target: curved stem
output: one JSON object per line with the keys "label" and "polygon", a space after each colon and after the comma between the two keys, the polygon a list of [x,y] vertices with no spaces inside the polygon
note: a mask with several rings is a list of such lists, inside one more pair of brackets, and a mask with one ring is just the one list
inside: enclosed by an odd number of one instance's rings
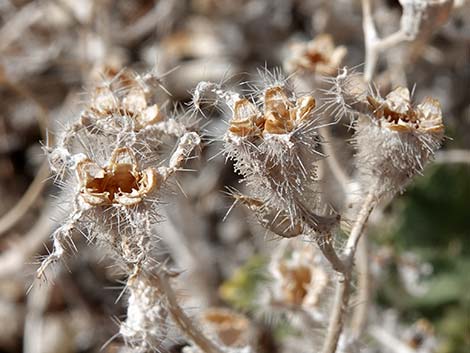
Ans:
{"label": "curved stem", "polygon": [[43,189],[46,184],[45,180],[49,174],[49,165],[47,161],[45,161],[40,168],[37,173],[33,181],[30,185],[27,190],[13,208],[0,218],[0,236],[5,233],[21,220],[38,198],[41,194]]}
{"label": "curved stem", "polygon": [[322,353],[335,353],[337,348],[338,342],[343,328],[351,291],[351,282],[354,258],[358,243],[366,225],[369,217],[377,202],[376,192],[377,186],[371,188],[364,201],[351,231],[344,253],[344,258],[343,262],[345,266],[345,272],[340,274],[337,286],[333,308],[329,324],[326,338],[323,346]]}
{"label": "curved stem", "polygon": [[[49,166],[46,160],[41,166],[32,182],[17,204],[8,212],[0,218],[0,236],[5,233],[19,221],[27,212],[41,194],[46,184],[45,181],[49,174]],[[47,108],[39,101],[30,90],[16,82],[9,81],[7,77],[0,77],[0,83],[6,86],[20,96],[31,101],[37,106],[39,113],[37,118],[43,139],[47,141],[47,128],[49,121],[49,116]]]}

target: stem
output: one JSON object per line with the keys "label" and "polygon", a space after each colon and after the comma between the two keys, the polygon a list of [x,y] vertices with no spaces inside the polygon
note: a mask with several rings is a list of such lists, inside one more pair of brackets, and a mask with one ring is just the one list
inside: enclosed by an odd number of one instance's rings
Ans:
{"label": "stem", "polygon": [[326,161],[330,169],[334,176],[341,186],[345,195],[348,191],[348,186],[350,182],[350,178],[339,161],[338,156],[332,144],[332,137],[330,131],[330,126],[322,126],[319,130],[321,135],[326,139],[326,143],[322,144],[322,146],[327,156]]}
{"label": "stem", "polygon": [[377,32],[372,15],[372,11],[371,0],[362,0],[363,23],[363,27],[365,43],[365,61],[364,78],[366,82],[370,82],[375,71],[380,54],[404,41],[410,41],[416,39],[406,33],[401,29],[385,38],[381,39],[378,37]]}
{"label": "stem", "polygon": [[345,266],[345,272],[340,274],[336,291],[331,318],[328,327],[327,336],[323,346],[322,353],[335,353],[340,336],[343,328],[351,290],[351,282],[353,266],[353,261],[357,247],[358,242],[363,232],[368,219],[373,209],[377,202],[376,194],[377,186],[374,186],[369,192],[363,202],[361,209],[352,229],[344,252],[344,258],[343,263]]}
{"label": "stem", "polygon": [[352,328],[353,334],[356,339],[360,338],[365,329],[367,323],[369,302],[370,300],[370,280],[368,252],[368,241],[367,234],[364,234],[360,240],[358,246],[356,260],[358,279],[357,287],[358,287],[357,303],[353,314],[352,323]]}
{"label": "stem", "polygon": [[339,275],[338,284],[336,288],[335,296],[330,321],[328,327],[327,336],[324,343],[322,351],[324,353],[335,353],[337,348],[338,341],[344,326],[344,322],[348,305],[351,287],[351,271],[347,271],[346,273]]}
{"label": "stem", "polygon": [[343,274],[348,272],[346,267],[342,260],[339,257],[331,244],[329,240],[319,239],[317,243],[320,249],[325,257],[330,263],[334,270],[338,272],[339,273]]}
{"label": "stem", "polygon": [[224,353],[224,351],[220,348],[203,333],[186,314],[179,304],[176,298],[176,295],[171,285],[168,280],[168,275],[162,271],[160,271],[157,276],[153,277],[154,281],[165,297],[168,311],[169,311],[180,330],[196,345],[205,353]]}
{"label": "stem", "polygon": [[347,262],[352,263],[357,247],[360,238],[362,234],[369,217],[377,202],[376,192],[377,186],[371,189],[363,202],[362,207],[351,231],[346,247],[344,251],[344,255],[346,256]]}
{"label": "stem", "polygon": [[450,150],[440,151],[436,153],[435,163],[449,163],[449,164],[453,163],[457,163],[470,164],[470,150],[460,149],[454,149]]}
{"label": "stem", "polygon": [[47,161],[42,164],[33,181],[30,185],[27,190],[13,208],[10,209],[6,214],[1,216],[0,221],[0,237],[9,230],[21,220],[32,206],[37,200],[41,194],[44,187],[47,184],[45,180],[49,174],[49,165]]}

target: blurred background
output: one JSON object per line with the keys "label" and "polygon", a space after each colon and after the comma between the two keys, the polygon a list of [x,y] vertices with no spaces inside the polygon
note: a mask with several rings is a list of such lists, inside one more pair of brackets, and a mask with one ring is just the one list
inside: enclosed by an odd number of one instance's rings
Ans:
{"label": "blurred background", "polygon": [[[119,299],[120,279],[100,250],[77,238],[78,253],[70,255],[66,264],[58,266],[54,278],[27,291],[33,282],[38,257],[47,253],[60,206],[53,198],[61,192],[50,180],[42,146],[53,142],[54,132],[78,116],[87,91],[106,72],[116,73],[126,67],[141,72],[153,71],[162,78],[161,97],[168,105],[188,109],[192,89],[202,80],[221,82],[243,90],[245,82],[256,78],[258,68],[291,70],[288,63],[296,45],[310,41],[320,34],[329,34],[335,45],[347,48],[341,64],[361,70],[364,59],[361,2],[347,0],[50,0],[0,0],[0,352],[50,353],[97,352],[119,352],[124,345],[118,337],[109,342],[119,329],[118,321],[125,315],[125,301]],[[385,334],[389,342],[400,341],[413,352],[470,353],[470,2],[456,0],[446,22],[412,43],[392,48],[380,57],[374,81],[381,87],[415,86],[417,97],[430,95],[439,99],[442,105],[447,138],[435,161],[405,192],[372,216],[369,229],[372,299],[371,326],[382,330],[371,334],[363,352],[398,352],[380,339]],[[241,208],[236,208],[223,220],[232,202],[223,192],[225,186],[237,185],[238,177],[223,157],[211,159],[221,147],[215,142],[203,150],[200,159],[191,164],[196,171],[178,178],[186,195],[176,192],[168,199],[172,202],[161,210],[164,221],[156,228],[162,235],[162,251],[170,255],[177,266],[187,270],[189,302],[196,307],[223,306],[242,312],[258,323],[260,352],[289,352],[278,341],[291,334],[288,321],[269,322],[254,315],[259,287],[264,285],[271,253],[277,245]],[[395,0],[375,0],[373,13],[378,31],[384,36],[398,30],[402,11],[401,4]],[[350,133],[346,122],[334,127],[332,139],[348,171],[352,149],[346,143]],[[212,111],[201,121],[213,132],[224,128],[219,111]],[[176,337],[168,352],[179,352],[185,341]],[[307,68],[303,75],[315,77]]]}

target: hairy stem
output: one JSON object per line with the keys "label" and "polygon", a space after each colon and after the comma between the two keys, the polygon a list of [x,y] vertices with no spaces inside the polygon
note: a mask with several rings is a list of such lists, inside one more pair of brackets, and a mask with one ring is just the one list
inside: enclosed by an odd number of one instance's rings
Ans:
{"label": "hairy stem", "polygon": [[350,234],[346,247],[344,251],[344,256],[345,272],[339,274],[339,277],[330,321],[328,327],[327,336],[324,343],[322,353],[335,353],[338,345],[339,338],[343,329],[347,309],[351,292],[351,281],[353,269],[353,262],[358,243],[371,213],[377,202],[376,193],[376,187],[373,187],[366,196]]}
{"label": "hairy stem", "polygon": [[317,243],[320,249],[325,257],[330,263],[334,270],[338,272],[339,273],[343,274],[347,272],[347,268],[343,262],[339,257],[337,253],[329,240],[319,239]]}
{"label": "hairy stem", "polygon": [[168,279],[168,275],[161,270],[155,278],[154,276],[154,281],[165,297],[168,311],[169,311],[178,327],[188,338],[192,342],[200,348],[204,353],[223,353],[225,352],[206,336],[194,323],[186,314],[178,303],[175,293]]}

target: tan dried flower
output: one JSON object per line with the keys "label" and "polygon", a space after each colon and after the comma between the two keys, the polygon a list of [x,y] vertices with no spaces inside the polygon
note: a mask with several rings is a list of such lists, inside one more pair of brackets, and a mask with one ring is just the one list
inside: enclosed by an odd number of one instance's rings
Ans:
{"label": "tan dried flower", "polygon": [[152,125],[164,120],[165,118],[157,104],[152,104],[151,94],[147,82],[148,78],[143,78],[136,75],[132,75],[128,70],[123,70],[107,84],[99,86],[94,89],[89,107],[82,115],[82,119],[90,125],[90,121],[96,124],[106,124],[120,128],[120,124],[119,120],[113,118],[113,114],[128,116],[134,121],[134,130],[138,131]]}
{"label": "tan dried flower", "polygon": [[296,306],[300,306],[308,308],[313,307],[319,302],[320,296],[325,289],[328,282],[328,277],[325,271],[319,266],[310,264],[297,257],[290,260],[282,260],[278,265],[278,269],[280,276],[280,281],[279,285],[281,290],[279,299],[290,305]]}
{"label": "tan dried flower", "polygon": [[77,174],[80,185],[80,194],[83,200],[87,203],[94,206],[100,205],[119,204],[125,206],[132,206],[141,202],[143,198],[157,186],[157,171],[153,168],[147,168],[140,172],[135,157],[131,149],[127,148],[118,148],[113,151],[108,165],[101,167],[93,161],[89,159],[80,162],[77,166]]}
{"label": "tan dried flower", "polygon": [[322,75],[332,75],[336,73],[344,58],[347,53],[346,47],[340,46],[335,47],[332,37],[328,34],[320,34],[311,41],[303,43],[296,43],[291,46],[289,58],[286,60],[285,67],[287,72],[293,72],[301,70],[319,74]]}
{"label": "tan dried flower", "polygon": [[242,348],[250,345],[252,327],[247,317],[231,310],[224,308],[208,308],[201,314],[201,323],[206,329],[211,334],[226,347],[237,348]]}
{"label": "tan dried flower", "polygon": [[232,193],[236,200],[249,207],[263,227],[280,236],[289,238],[304,234],[327,234],[338,222],[338,216],[323,206],[316,208],[320,202],[314,205],[312,200],[320,200],[315,195],[316,163],[323,155],[317,150],[321,140],[318,130],[320,117],[314,114],[315,100],[311,95],[296,96],[285,81],[273,74],[266,73],[267,84],[265,88],[257,90],[253,96],[253,102],[235,92],[223,90],[218,84],[207,82],[200,82],[196,88],[193,99],[196,107],[204,96],[215,96],[215,101],[223,100],[233,112],[228,122],[229,126],[223,137],[226,156],[234,161],[234,169],[243,176],[249,191],[249,196],[241,195],[237,192]]}
{"label": "tan dried flower", "polygon": [[263,100],[264,104],[263,109],[261,113],[255,105],[245,98],[235,101],[234,105],[232,118],[230,121],[229,131],[234,134],[242,137],[251,136],[260,136],[264,134],[284,134],[292,132],[298,125],[305,121],[310,117],[310,113],[315,107],[316,103],[314,98],[308,95],[298,98],[295,103],[289,100],[284,88],[280,86],[274,86],[266,89]]}
{"label": "tan dried flower", "polygon": [[264,109],[265,123],[263,133],[276,134],[283,134],[291,132],[294,128],[304,121],[309,117],[309,113],[316,107],[315,99],[311,96],[303,96],[297,99],[295,104],[290,101],[287,96],[283,87],[277,86],[266,89],[264,96]]}

